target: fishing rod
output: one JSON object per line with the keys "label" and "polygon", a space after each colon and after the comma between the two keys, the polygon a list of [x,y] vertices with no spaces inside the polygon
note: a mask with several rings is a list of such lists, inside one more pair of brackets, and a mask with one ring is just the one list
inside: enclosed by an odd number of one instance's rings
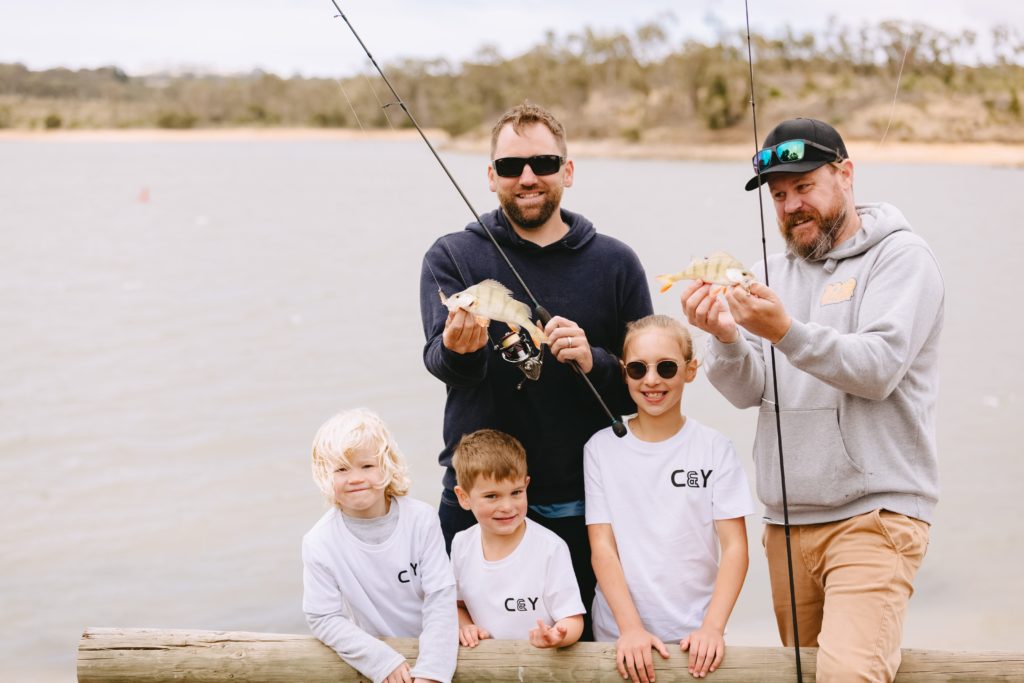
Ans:
{"label": "fishing rod", "polygon": [[[372,64],[391,92],[397,103],[409,119],[473,215],[474,220],[484,231],[518,282],[534,305],[534,312],[544,326],[553,317],[538,301],[511,262],[494,235],[480,219],[479,215],[462,189],[427,137],[404,101],[398,94],[341,8],[336,0],[331,0],[333,5],[352,33]],[[569,360],[569,364],[586,385],[611,423],[613,431],[620,438],[626,435],[627,430],[621,419],[613,415],[600,394],[575,360]]]}
{"label": "fishing rod", "polygon": [[[779,453],[779,468],[781,484],[784,528],[794,644],[796,675],[798,683],[803,683],[796,604],[788,503],[784,461],[775,349],[774,344],[770,346],[771,367],[774,403],[774,411]],[[757,127],[754,81],[748,0],[744,0],[750,88],[750,101],[752,114],[755,158],[760,149]],[[770,286],[769,282],[766,237],[760,164],[755,163],[763,260],[765,267],[765,287]]]}

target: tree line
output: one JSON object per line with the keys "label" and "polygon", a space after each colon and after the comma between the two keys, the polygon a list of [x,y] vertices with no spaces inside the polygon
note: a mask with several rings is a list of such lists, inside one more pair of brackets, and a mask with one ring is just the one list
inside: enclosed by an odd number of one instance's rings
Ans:
{"label": "tree line", "polygon": [[[454,136],[486,134],[489,124],[507,108],[526,99],[548,106],[565,120],[573,138],[608,138],[651,143],[745,139],[749,136],[750,92],[746,33],[722,29],[715,41],[673,40],[656,20],[631,31],[598,32],[589,28],[562,36],[552,32],[525,53],[505,58],[495,47],[485,45],[467,60],[403,59],[383,66],[389,78],[423,126],[443,129]],[[832,19],[824,30],[751,35],[758,113],[767,123],[797,114],[825,119],[862,138],[887,134],[896,139],[934,141],[985,140],[1024,142],[1024,36],[1017,27],[997,26],[983,37],[969,31],[948,33],[924,24],[889,21],[852,28]],[[411,125],[398,108],[389,106],[390,92],[368,64],[364,72],[341,78],[286,78],[258,71],[240,75],[193,74],[131,76],[119,68],[31,70],[20,64],[0,64],[0,128],[26,129],[284,127],[375,129],[403,128]]]}

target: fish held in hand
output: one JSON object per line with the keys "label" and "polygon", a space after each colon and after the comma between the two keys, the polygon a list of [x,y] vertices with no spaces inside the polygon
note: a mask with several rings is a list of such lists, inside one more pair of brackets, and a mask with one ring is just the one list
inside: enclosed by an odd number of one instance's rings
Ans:
{"label": "fish held in hand", "polygon": [[549,343],[549,339],[540,327],[530,320],[530,308],[526,304],[514,299],[510,291],[498,281],[487,279],[447,298],[440,294],[441,302],[452,312],[461,309],[473,314],[478,325],[486,327],[491,319],[503,322],[516,331],[521,327],[527,330],[536,346]]}
{"label": "fish held in hand", "polygon": [[753,276],[742,263],[724,251],[719,251],[707,257],[694,259],[686,269],[674,274],[659,275],[656,279],[663,284],[659,292],[665,293],[676,282],[683,280],[700,280],[704,282],[719,285],[723,288],[739,284],[749,291],[750,284],[755,281]]}

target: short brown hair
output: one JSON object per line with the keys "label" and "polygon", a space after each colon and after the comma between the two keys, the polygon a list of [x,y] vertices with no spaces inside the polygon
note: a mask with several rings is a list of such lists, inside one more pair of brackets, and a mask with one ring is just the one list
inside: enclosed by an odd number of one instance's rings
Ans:
{"label": "short brown hair", "polygon": [[523,103],[505,112],[492,129],[491,140],[491,157],[493,161],[498,137],[501,131],[506,125],[511,124],[513,131],[520,134],[525,126],[539,123],[547,127],[556,139],[560,152],[563,157],[567,155],[566,137],[563,125],[555,118],[553,114],[543,107],[524,101]]}
{"label": "short brown hair", "polygon": [[692,337],[687,327],[677,320],[667,315],[653,314],[627,324],[625,337],[623,343],[622,358],[625,359],[626,351],[631,340],[640,332],[649,329],[659,329],[664,330],[672,336],[676,338],[680,346],[684,361],[688,362],[693,359],[693,342]]}
{"label": "short brown hair", "polygon": [[526,455],[522,444],[514,437],[506,433],[491,429],[481,429],[462,437],[455,449],[452,465],[455,470],[458,485],[468,492],[476,482],[479,477],[483,476],[498,481],[516,480],[525,478],[527,473]]}

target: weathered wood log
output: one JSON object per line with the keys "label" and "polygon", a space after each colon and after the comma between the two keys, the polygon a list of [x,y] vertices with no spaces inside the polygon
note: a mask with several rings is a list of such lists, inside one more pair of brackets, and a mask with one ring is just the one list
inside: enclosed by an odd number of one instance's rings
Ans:
{"label": "weathered wood log", "polygon": [[[261,633],[143,629],[89,628],[83,633],[78,650],[78,683],[159,683],[183,681],[194,683],[222,683],[226,681],[253,683],[353,683],[367,680],[342,661],[333,651],[311,636]],[[460,648],[456,682],[509,682],[528,683],[545,681],[622,682],[613,663],[614,645],[607,643],[582,643],[557,651],[537,650],[524,641],[484,641],[476,648]],[[896,682],[971,681],[1024,681],[1024,652],[957,652],[905,649]],[[708,677],[709,681],[787,683],[796,680],[793,650],[776,647],[752,647],[730,646],[722,666]],[[655,656],[658,681],[690,680],[684,656],[675,649],[668,661]],[[385,639],[412,663],[417,655],[416,639]],[[814,681],[816,649],[801,649],[804,681]]]}

